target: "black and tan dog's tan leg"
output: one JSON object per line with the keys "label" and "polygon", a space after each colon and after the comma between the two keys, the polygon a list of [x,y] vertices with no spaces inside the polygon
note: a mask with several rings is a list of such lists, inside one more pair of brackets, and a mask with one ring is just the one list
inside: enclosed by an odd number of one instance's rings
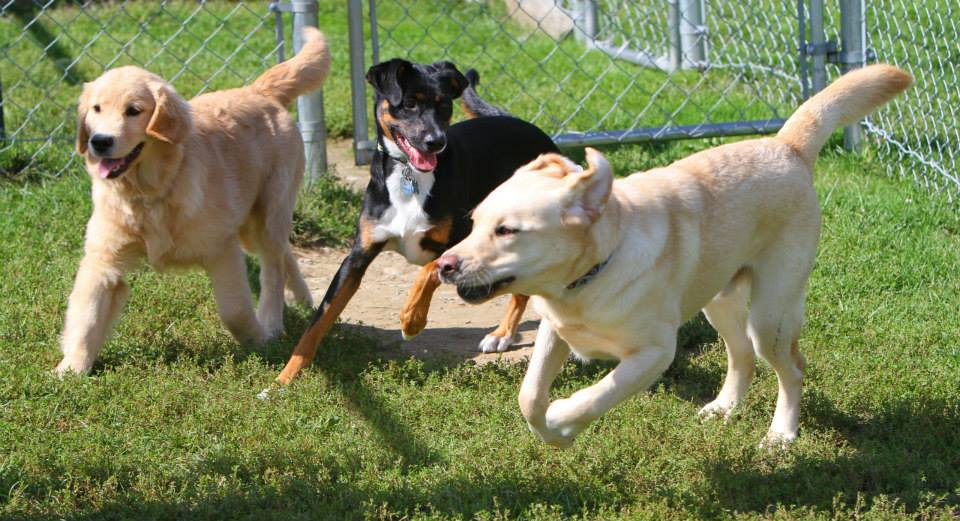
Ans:
{"label": "black and tan dog's tan leg", "polygon": [[[434,293],[441,283],[437,274],[435,260],[422,267],[401,312],[401,331],[404,339],[408,339],[420,333],[426,325],[431,302]],[[529,297],[524,295],[513,295],[506,312],[497,328],[492,332],[484,337],[479,346],[480,350],[485,353],[504,352],[515,342],[519,324],[527,304]]]}
{"label": "black and tan dog's tan leg", "polygon": [[360,232],[350,253],[344,260],[330,285],[307,330],[300,338],[291,357],[276,380],[285,386],[298,375],[301,370],[311,362],[320,343],[359,287],[362,278],[368,266],[383,249],[384,242],[372,243],[366,239],[366,234]]}
{"label": "black and tan dog's tan leg", "polygon": [[421,268],[401,312],[401,331],[404,339],[408,339],[420,333],[425,328],[433,294],[440,284],[439,277],[437,273],[435,261],[431,261]]}
{"label": "black and tan dog's tan leg", "polygon": [[479,350],[485,353],[504,352],[516,341],[519,324],[529,299],[527,295],[521,295],[513,294],[506,312],[498,327],[492,332],[484,337],[479,346]]}

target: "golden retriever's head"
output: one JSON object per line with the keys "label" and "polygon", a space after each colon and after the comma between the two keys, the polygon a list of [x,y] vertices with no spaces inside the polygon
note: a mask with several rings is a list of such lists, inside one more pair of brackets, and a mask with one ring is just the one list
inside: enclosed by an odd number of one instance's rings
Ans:
{"label": "golden retriever's head", "polygon": [[84,85],[78,105],[77,151],[84,156],[90,173],[102,179],[115,179],[136,165],[143,148],[151,146],[151,140],[178,145],[188,136],[192,125],[189,105],[162,78],[137,67],[127,66],[109,70],[92,82]]}
{"label": "golden retriever's head", "polygon": [[461,297],[470,302],[481,302],[504,293],[554,296],[586,271],[592,263],[585,252],[591,248],[590,230],[603,211],[611,193],[613,176],[609,163],[598,151],[587,148],[588,169],[584,170],[568,159],[556,154],[546,154],[521,168],[509,179],[493,191],[473,212],[473,229],[468,237],[445,253],[437,262],[439,275],[444,282],[456,284]]}

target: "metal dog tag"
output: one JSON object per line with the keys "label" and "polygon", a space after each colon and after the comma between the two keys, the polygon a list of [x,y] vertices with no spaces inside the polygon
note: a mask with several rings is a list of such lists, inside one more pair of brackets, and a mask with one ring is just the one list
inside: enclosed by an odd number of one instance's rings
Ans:
{"label": "metal dog tag", "polygon": [[419,193],[419,188],[417,180],[413,176],[411,171],[409,168],[405,168],[402,172],[402,188],[404,195],[411,196]]}

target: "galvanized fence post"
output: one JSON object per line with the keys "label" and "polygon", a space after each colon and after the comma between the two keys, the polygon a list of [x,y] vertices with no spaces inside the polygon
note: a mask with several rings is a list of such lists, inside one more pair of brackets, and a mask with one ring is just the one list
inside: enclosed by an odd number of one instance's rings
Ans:
{"label": "galvanized fence post", "polygon": [[[863,66],[867,60],[867,53],[865,48],[866,28],[863,0],[840,0],[841,28],[841,44],[840,61],[843,73]],[[859,151],[862,139],[862,129],[859,121],[844,128],[844,146],[845,150]]]}
{"label": "galvanized fence post", "polygon": [[348,34],[349,40],[351,91],[353,122],[353,144],[355,161],[357,165],[368,164],[371,159],[374,143],[369,139],[368,128],[367,98],[365,78],[364,47],[362,0],[348,0]]}
{"label": "galvanized fence post", "polygon": [[704,22],[704,8],[702,0],[679,0],[678,29],[683,57],[682,62],[682,68],[702,68],[706,62],[706,26]]}
{"label": "galvanized fence post", "polygon": [[683,65],[683,50],[680,29],[681,21],[681,15],[680,0],[668,0],[668,28],[669,32],[668,36],[669,46],[668,56],[670,67],[669,71],[678,71],[682,69]]}
{"label": "galvanized fence post", "polygon": [[[305,147],[306,165],[306,179],[311,180],[327,169],[326,136],[322,89],[313,93],[299,97],[297,101],[299,126]],[[293,42],[294,52],[298,52],[303,45],[302,28],[307,26],[312,27],[318,27],[318,4],[316,0],[295,0],[290,3],[293,16]]]}
{"label": "galvanized fence post", "polygon": [[4,107],[3,98],[2,79],[0,79],[0,141],[4,141],[6,139],[4,117]]}
{"label": "galvanized fence post", "polygon": [[807,53],[812,56],[812,90],[811,95],[817,93],[825,87],[827,78],[826,68],[828,49],[829,45],[826,39],[824,29],[824,4],[823,0],[811,0],[809,12],[810,20],[810,45],[808,46]]}

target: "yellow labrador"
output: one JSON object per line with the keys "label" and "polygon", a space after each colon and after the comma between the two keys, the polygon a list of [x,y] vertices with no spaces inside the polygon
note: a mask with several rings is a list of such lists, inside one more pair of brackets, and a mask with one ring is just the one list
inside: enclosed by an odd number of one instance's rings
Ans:
{"label": "yellow labrador", "polygon": [[[293,207],[304,171],[303,143],[295,123],[285,108],[300,94],[320,87],[329,72],[329,54],[323,34],[315,29],[305,32],[305,45],[297,56],[264,72],[251,86],[203,94],[186,103],[164,79],[132,65],[111,70],[85,86],[79,99],[77,145],[92,179],[93,214],[87,226],[85,250],[70,297],[61,344],[64,357],[55,372],[88,373],[129,293],[123,276],[144,259],[156,269],[199,266],[210,274],[221,319],[237,340],[260,343],[281,331],[285,286],[300,303],[311,305],[310,295],[289,245]],[[254,313],[242,247],[260,257],[261,296],[258,311]]]}
{"label": "yellow labrador", "polygon": [[[460,296],[475,303],[506,293],[533,295],[534,306],[543,318],[518,401],[531,430],[545,442],[565,448],[592,421],[631,395],[649,387],[674,360],[677,328],[701,309],[726,342],[729,372],[716,399],[701,409],[704,416],[727,416],[745,394],[754,372],[756,354],[771,363],[779,380],[779,397],[765,445],[782,447],[797,436],[804,361],[797,344],[803,318],[805,286],[814,261],[820,228],[820,212],[812,181],[815,158],[834,129],[860,119],[908,87],[912,77],[893,66],[875,65],[847,74],[802,105],[775,137],[731,143],[695,154],[668,166],[614,181],[610,165],[598,151],[587,149],[587,171],[559,155],[544,155],[523,168],[493,192],[473,211],[473,232],[437,261],[442,281],[457,284]],[[581,358],[614,358],[620,363],[599,382],[564,399],[549,402],[549,388],[571,351]]]}

